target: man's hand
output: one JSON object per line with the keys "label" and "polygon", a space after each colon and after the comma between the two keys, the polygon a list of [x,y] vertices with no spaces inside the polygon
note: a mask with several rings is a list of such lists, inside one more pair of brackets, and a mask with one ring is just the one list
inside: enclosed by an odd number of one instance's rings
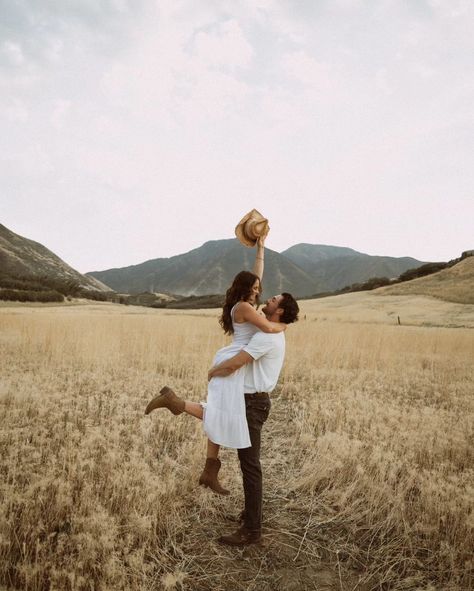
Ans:
{"label": "man's hand", "polygon": [[209,381],[214,377],[227,377],[236,371],[229,368],[217,366],[212,368],[208,371],[208,381]]}
{"label": "man's hand", "polygon": [[233,357],[212,368],[208,372],[208,381],[214,377],[226,377],[230,375],[245,365],[254,361],[250,354],[242,350],[237,354]]}
{"label": "man's hand", "polygon": [[213,367],[208,370],[208,382],[212,379],[213,375],[213,369],[214,371],[215,367]]}

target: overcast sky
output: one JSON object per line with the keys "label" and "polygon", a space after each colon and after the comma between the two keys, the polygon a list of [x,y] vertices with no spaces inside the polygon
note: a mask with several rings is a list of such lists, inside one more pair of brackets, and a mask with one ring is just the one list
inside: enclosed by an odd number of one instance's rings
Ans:
{"label": "overcast sky", "polygon": [[0,222],[20,234],[44,244],[81,272],[124,266],[188,251],[209,240],[232,237],[235,224],[254,206],[270,219],[269,247],[279,251],[299,242],[348,246],[370,254],[417,257],[422,260],[447,260],[474,246],[474,2],[466,0],[2,0],[0,10]]}

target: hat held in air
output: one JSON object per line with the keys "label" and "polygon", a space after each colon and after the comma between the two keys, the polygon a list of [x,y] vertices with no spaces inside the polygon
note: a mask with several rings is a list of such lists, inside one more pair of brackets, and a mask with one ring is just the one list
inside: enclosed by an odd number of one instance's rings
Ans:
{"label": "hat held in air", "polygon": [[236,236],[242,244],[248,247],[252,247],[256,245],[258,238],[267,236],[269,230],[268,219],[264,218],[262,214],[255,209],[253,209],[243,217],[235,228],[235,232]]}

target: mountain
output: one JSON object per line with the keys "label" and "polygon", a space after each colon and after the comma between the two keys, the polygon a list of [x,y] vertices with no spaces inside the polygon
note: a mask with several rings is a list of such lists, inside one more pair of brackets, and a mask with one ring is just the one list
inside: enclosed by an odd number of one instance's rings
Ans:
{"label": "mountain", "polygon": [[436,273],[427,276],[378,289],[377,293],[383,295],[416,295],[431,296],[448,301],[466,304],[474,304],[474,256],[470,256],[461,260],[455,264]]}
{"label": "mountain", "polygon": [[64,281],[75,281],[84,289],[99,291],[111,291],[108,287],[96,279],[83,275],[71,267],[46,247],[39,243],[18,235],[0,224],[0,271],[6,275],[30,277],[39,277],[43,276]]}
{"label": "mountain", "polygon": [[[242,246],[236,239],[208,241],[200,247],[183,254],[168,258],[153,259],[137,265],[87,273],[117,291],[126,293],[155,292],[165,292],[187,296],[197,296],[225,293],[235,275],[242,269],[252,270],[256,250]],[[322,245],[298,244],[281,253],[266,248],[264,282],[264,297],[287,290],[299,297],[336,290],[351,284],[376,276],[398,277],[401,273],[422,263],[412,258],[375,257],[347,248]]]}
{"label": "mountain", "polygon": [[416,268],[424,263],[411,257],[400,257],[374,256],[359,252],[349,248],[324,245],[298,244],[280,253],[289,259],[308,273],[317,283],[321,287],[321,291],[334,291],[355,283],[363,282],[372,277],[383,277],[394,278],[409,269]]}
{"label": "mountain", "polygon": [[[87,274],[105,283],[118,292],[138,293],[144,291],[173,293],[188,296],[196,296],[225,293],[237,273],[242,270],[252,270],[256,250],[245,247],[236,239],[208,241],[200,247],[183,254],[167,258],[161,258],[147,261],[141,264],[123,268],[92,272]],[[264,297],[284,291],[290,291],[298,297],[314,293],[320,290],[318,283],[306,272],[287,258],[270,249],[265,250]]]}
{"label": "mountain", "polygon": [[313,271],[315,265],[322,262],[336,258],[358,255],[364,254],[347,247],[339,247],[335,246],[303,243],[299,243],[279,253],[289,259],[302,268],[307,271]]}

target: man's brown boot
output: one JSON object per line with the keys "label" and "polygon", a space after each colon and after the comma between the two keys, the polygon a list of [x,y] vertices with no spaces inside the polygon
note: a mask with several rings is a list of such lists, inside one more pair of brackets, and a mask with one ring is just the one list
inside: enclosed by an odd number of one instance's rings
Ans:
{"label": "man's brown boot", "polygon": [[259,544],[262,539],[261,532],[248,530],[245,526],[241,526],[240,528],[233,533],[228,535],[222,536],[218,539],[218,542],[225,545],[236,546],[244,546],[254,544]]}
{"label": "man's brown boot", "polygon": [[181,414],[184,410],[185,406],[185,402],[174,393],[169,387],[165,386],[160,390],[160,394],[151,400],[148,404],[145,410],[145,414],[148,415],[153,410],[159,408],[167,408],[175,415]]}
{"label": "man's brown boot", "polygon": [[222,495],[227,495],[231,492],[223,488],[220,484],[218,480],[218,473],[221,467],[221,463],[219,459],[207,458],[206,461],[205,467],[199,479],[199,484],[210,488],[215,492]]}

